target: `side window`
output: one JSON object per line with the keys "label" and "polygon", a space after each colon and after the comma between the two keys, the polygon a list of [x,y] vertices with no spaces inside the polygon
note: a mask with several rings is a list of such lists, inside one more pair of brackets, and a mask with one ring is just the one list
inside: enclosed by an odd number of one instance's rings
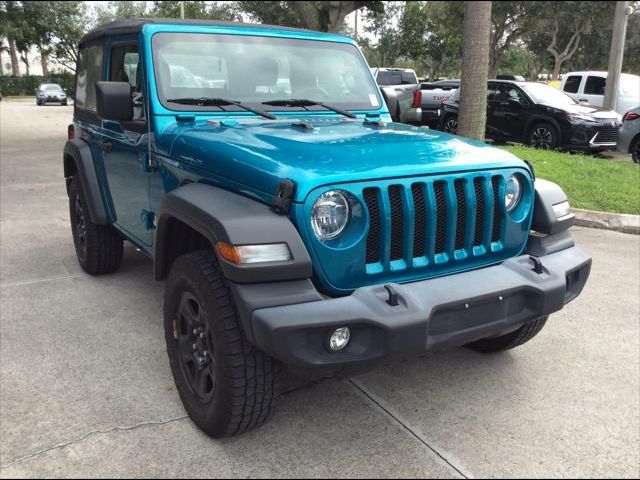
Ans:
{"label": "side window", "polygon": [[96,46],[86,47],[82,48],[79,53],[79,58],[77,66],[77,78],[75,106],[80,109],[96,113],[96,96],[95,85],[97,81],[101,80],[103,60],[103,48],[101,44]]}
{"label": "side window", "polygon": [[579,88],[582,78],[581,76],[570,76],[565,83],[563,90],[566,92],[571,93],[577,93],[579,89]]}
{"label": "side window", "polygon": [[597,95],[605,95],[606,78],[595,76],[588,76],[584,90],[584,94]]}
{"label": "side window", "polygon": [[488,102],[496,100],[496,98],[498,94],[498,86],[494,84],[489,84],[488,87],[487,96],[487,100]]}
{"label": "side window", "polygon": [[402,84],[416,84],[418,83],[416,75],[412,72],[401,72],[401,80]]}

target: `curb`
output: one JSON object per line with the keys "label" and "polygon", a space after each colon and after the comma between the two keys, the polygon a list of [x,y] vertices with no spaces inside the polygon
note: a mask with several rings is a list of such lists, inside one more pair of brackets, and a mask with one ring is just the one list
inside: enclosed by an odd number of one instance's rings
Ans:
{"label": "curb", "polygon": [[574,225],[578,226],[603,229],[611,230],[631,234],[640,235],[640,215],[611,213],[579,209],[571,209],[575,215],[575,220]]}

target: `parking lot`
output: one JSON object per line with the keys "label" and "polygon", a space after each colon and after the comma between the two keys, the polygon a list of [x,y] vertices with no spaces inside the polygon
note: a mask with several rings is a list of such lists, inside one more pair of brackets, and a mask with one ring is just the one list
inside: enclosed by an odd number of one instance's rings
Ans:
{"label": "parking lot", "polygon": [[0,476],[146,477],[153,476],[212,477],[624,477],[640,477],[640,237],[600,230],[574,229],[577,242],[594,257],[591,279],[580,298],[553,316],[541,334],[525,346],[504,354],[487,356],[461,349],[389,364],[372,373],[350,380],[328,380],[291,390],[281,398],[266,426],[242,436],[219,441],[206,437],[186,418],[168,367],[162,327],[162,284],[153,281],[151,261],[128,245],[122,269],[116,274],[94,278],[83,273],[76,262],[68,220],[68,208],[62,168],[62,152],[73,107],[36,107],[35,102],[4,100],[0,104]]}

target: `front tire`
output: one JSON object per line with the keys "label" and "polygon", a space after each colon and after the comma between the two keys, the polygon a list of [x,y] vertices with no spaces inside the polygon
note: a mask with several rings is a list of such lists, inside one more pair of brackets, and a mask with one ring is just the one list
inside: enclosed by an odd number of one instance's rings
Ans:
{"label": "front tire", "polygon": [[178,391],[186,411],[195,424],[206,433],[215,438],[231,436],[245,432],[262,425],[268,416],[279,391],[281,366],[278,362],[249,343],[242,329],[234,302],[213,252],[208,250],[191,253],[178,258],[173,264],[166,284],[164,304],[165,337],[170,365]]}
{"label": "front tire", "polygon": [[554,126],[546,122],[533,125],[530,129],[527,136],[527,145],[534,148],[552,150],[558,148],[559,144],[559,136]]}
{"label": "front tire", "polygon": [[465,346],[480,353],[494,353],[509,350],[519,346],[529,341],[539,333],[545,325],[549,316],[544,316],[529,322],[513,332],[498,337],[483,339],[468,344]]}
{"label": "front tire", "polygon": [[78,260],[83,270],[92,275],[111,273],[117,270],[121,264],[123,253],[123,239],[119,232],[111,225],[101,225],[93,223],[90,217],[84,192],[79,178],[76,174],[70,181],[69,196],[70,218],[74,244]]}
{"label": "front tire", "polygon": [[632,160],[636,163],[640,163],[640,137],[639,137],[634,140],[630,149],[631,157],[632,155]]}

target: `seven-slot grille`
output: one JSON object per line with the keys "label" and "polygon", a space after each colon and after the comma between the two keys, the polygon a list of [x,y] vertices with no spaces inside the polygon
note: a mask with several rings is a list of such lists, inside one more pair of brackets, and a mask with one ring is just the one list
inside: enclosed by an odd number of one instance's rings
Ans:
{"label": "seven-slot grille", "polygon": [[363,198],[369,213],[370,222],[366,242],[366,264],[381,264],[385,271],[393,264],[394,270],[411,265],[417,260],[423,265],[444,262],[498,251],[501,247],[500,242],[504,233],[504,210],[501,193],[504,189],[504,178],[500,175],[428,181],[393,185],[386,188],[371,187],[363,189]]}
{"label": "seven-slot grille", "polygon": [[592,143],[599,144],[616,144],[618,140],[619,132],[619,127],[604,127],[599,129]]}

